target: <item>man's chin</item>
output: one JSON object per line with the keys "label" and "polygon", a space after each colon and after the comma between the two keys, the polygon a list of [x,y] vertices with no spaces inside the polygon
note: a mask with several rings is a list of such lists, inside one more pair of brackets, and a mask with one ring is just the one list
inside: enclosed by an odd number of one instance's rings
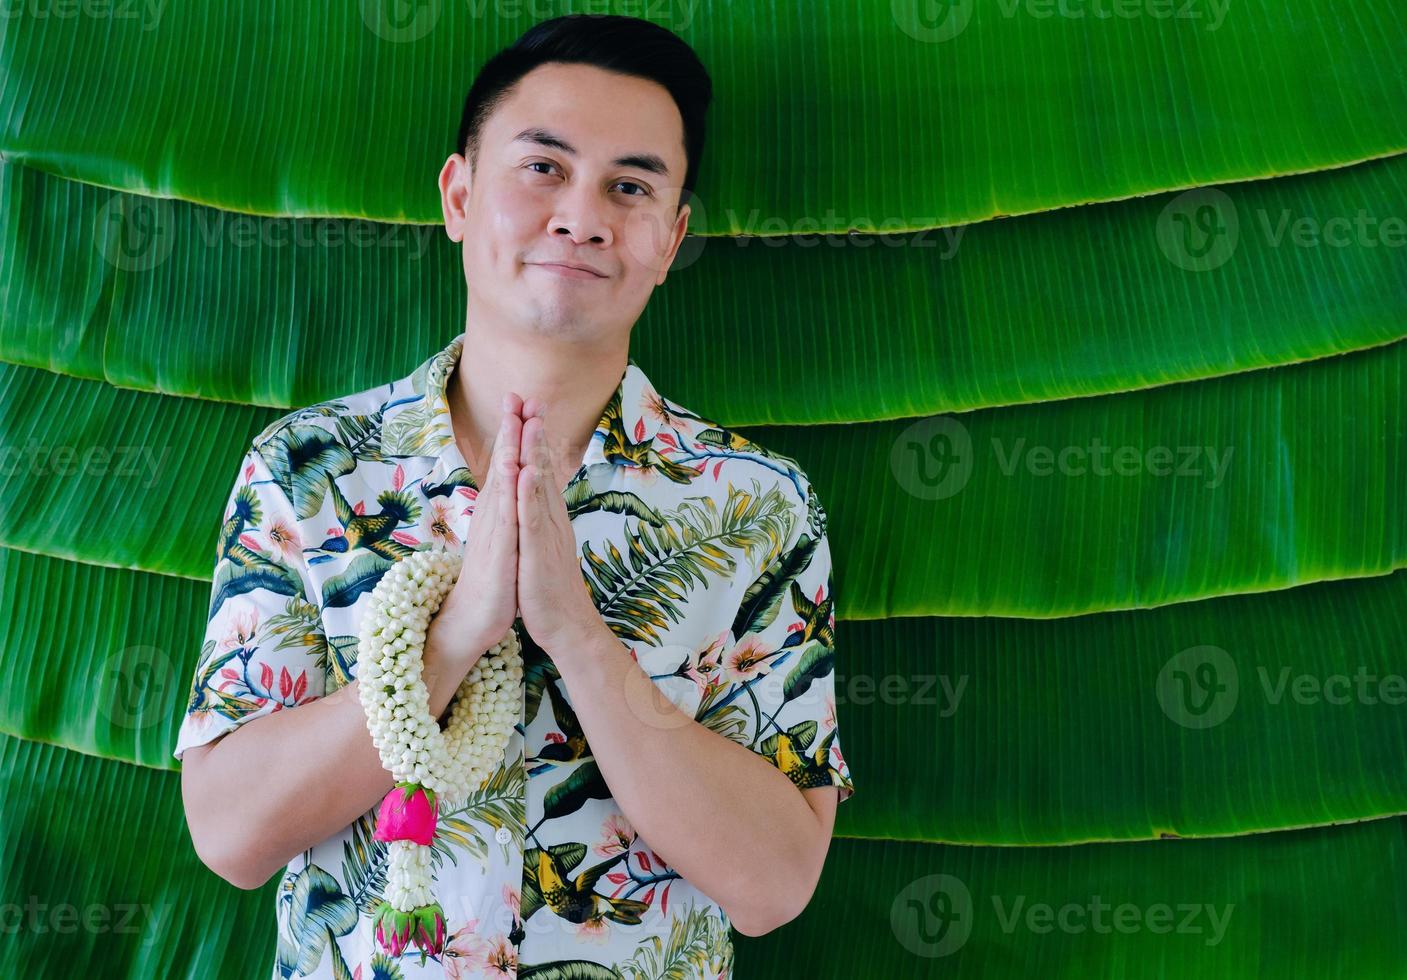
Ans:
{"label": "man's chin", "polygon": [[530,329],[540,334],[549,334],[562,336],[582,334],[593,320],[584,304],[564,302],[543,304],[539,301],[531,306],[524,319]]}

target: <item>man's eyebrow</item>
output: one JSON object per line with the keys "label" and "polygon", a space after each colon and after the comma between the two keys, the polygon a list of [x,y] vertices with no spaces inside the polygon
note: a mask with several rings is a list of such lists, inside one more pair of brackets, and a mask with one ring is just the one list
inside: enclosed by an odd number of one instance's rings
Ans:
{"label": "man's eyebrow", "polygon": [[[612,166],[634,168],[666,177],[670,174],[666,163],[659,155],[645,152],[638,152],[619,157],[612,161]],[[527,142],[558,150],[569,155],[576,155],[577,151],[573,146],[557,135],[545,129],[534,127],[523,130],[515,136],[512,142]]]}

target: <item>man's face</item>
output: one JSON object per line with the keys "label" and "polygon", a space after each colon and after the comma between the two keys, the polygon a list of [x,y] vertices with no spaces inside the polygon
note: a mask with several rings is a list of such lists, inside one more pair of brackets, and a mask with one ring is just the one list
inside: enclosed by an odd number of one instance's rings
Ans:
{"label": "man's face", "polygon": [[[629,333],[655,286],[661,284],[686,231],[689,207],[676,211],[686,167],[682,119],[667,89],[645,79],[617,75],[591,66],[550,63],[525,75],[484,124],[474,172],[460,154],[451,155],[439,177],[447,235],[462,242],[465,277],[478,306],[492,319],[565,339],[602,342]],[[596,273],[568,269],[554,263],[584,266]]]}

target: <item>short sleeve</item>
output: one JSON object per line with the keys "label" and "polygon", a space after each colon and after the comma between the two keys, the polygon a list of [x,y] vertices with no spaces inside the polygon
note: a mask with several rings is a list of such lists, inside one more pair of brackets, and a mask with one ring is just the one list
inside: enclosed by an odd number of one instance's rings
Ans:
{"label": "short sleeve", "polygon": [[256,447],[245,453],[221,517],[205,628],[173,754],[179,761],[188,747],[206,744],[240,725],[284,709],[302,705],[323,696],[328,645],[318,603],[312,600],[311,582],[293,506]]}
{"label": "short sleeve", "polygon": [[710,699],[714,705],[733,704],[742,715],[741,732],[726,732],[782,770],[802,790],[830,784],[839,787],[841,803],[853,794],[854,787],[839,741],[835,693],[835,630],[833,570],[824,509],[808,482],[806,496],[786,544],[765,566],[743,595],[733,626],[734,645],[721,654],[719,695]]}

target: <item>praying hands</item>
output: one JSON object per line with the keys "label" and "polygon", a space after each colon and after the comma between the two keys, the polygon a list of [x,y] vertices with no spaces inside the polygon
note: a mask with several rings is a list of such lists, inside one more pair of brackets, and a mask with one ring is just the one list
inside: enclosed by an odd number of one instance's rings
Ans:
{"label": "praying hands", "polygon": [[595,607],[579,564],[579,549],[559,484],[552,433],[547,431],[542,403],[534,397],[523,405],[518,477],[516,482],[517,564],[517,594],[523,626],[534,641],[555,660],[587,647],[592,636],[611,632]]}

